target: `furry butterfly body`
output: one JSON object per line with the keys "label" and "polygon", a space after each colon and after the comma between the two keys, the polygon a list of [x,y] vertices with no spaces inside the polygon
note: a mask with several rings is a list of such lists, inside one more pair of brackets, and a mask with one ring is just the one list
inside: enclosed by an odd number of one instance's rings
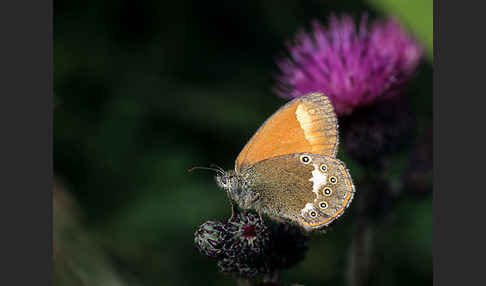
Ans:
{"label": "furry butterfly body", "polygon": [[229,197],[244,209],[253,209],[279,221],[288,221],[296,224],[307,230],[321,229],[340,217],[353,199],[354,193],[354,186],[350,175],[343,162],[336,159],[338,141],[337,122],[336,116],[328,98],[319,93],[311,93],[291,101],[281,108],[265,122],[245,146],[237,158],[234,171],[222,172],[217,177],[218,185],[227,191]]}

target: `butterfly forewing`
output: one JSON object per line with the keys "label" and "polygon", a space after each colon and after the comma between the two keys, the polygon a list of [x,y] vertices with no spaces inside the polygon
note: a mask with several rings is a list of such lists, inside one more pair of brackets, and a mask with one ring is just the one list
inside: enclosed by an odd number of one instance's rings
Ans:
{"label": "butterfly forewing", "polygon": [[281,155],[304,152],[321,154],[333,157],[336,157],[338,142],[337,120],[332,105],[327,97],[319,93],[311,93],[295,99],[282,107],[269,118],[258,130],[245,146],[236,159],[235,170],[239,172],[263,160]]}

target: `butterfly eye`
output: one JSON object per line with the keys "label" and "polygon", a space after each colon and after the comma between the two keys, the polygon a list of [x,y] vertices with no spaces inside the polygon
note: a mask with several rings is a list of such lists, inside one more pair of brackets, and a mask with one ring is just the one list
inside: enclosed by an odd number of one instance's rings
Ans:
{"label": "butterfly eye", "polygon": [[319,205],[322,209],[326,209],[328,206],[329,205],[325,202],[321,202]]}
{"label": "butterfly eye", "polygon": [[301,162],[305,164],[307,164],[311,162],[311,158],[309,156],[305,155],[304,155],[300,157]]}
{"label": "butterfly eye", "polygon": [[310,214],[311,217],[316,217],[317,215],[318,214],[314,211],[311,211]]}
{"label": "butterfly eye", "polygon": [[320,166],[321,171],[326,172],[327,170],[327,165],[323,164]]}
{"label": "butterfly eye", "polygon": [[324,193],[326,196],[330,196],[332,194],[332,190],[330,188],[326,188],[324,189]]}
{"label": "butterfly eye", "polygon": [[332,177],[331,176],[329,180],[331,184],[336,184],[337,182],[337,178],[333,176]]}

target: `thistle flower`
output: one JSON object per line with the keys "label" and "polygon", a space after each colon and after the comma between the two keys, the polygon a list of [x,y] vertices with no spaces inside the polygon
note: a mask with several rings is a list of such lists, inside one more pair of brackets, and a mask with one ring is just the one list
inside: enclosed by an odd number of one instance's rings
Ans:
{"label": "thistle flower", "polygon": [[216,221],[207,221],[196,230],[194,240],[196,247],[199,251],[201,253],[212,258],[217,258],[223,256],[223,237],[226,232],[224,224],[220,222]]}
{"label": "thistle flower", "polygon": [[234,257],[238,256],[241,260],[248,257],[259,255],[263,255],[270,238],[270,231],[259,216],[250,212],[235,212],[229,220],[226,225],[227,232],[226,233],[224,246],[225,252],[228,257]]}
{"label": "thistle flower", "polygon": [[212,258],[218,259],[218,266],[221,272],[229,272],[248,277],[253,277],[259,274],[263,274],[268,273],[264,263],[266,251],[270,237],[270,231],[259,216],[250,212],[243,212],[235,211],[226,223],[215,221],[207,221],[196,230],[194,241],[197,249],[203,254]]}
{"label": "thistle flower", "polygon": [[290,58],[280,59],[277,63],[282,73],[275,77],[279,83],[276,88],[277,96],[292,98],[298,97],[309,92],[322,92],[329,97],[338,115],[350,115],[356,108],[368,105],[382,98],[395,94],[401,85],[412,75],[422,56],[422,49],[412,37],[393,19],[389,20],[375,21],[368,29],[367,17],[363,16],[358,30],[351,16],[344,16],[340,19],[332,15],[327,29],[321,26],[317,21],[313,21],[313,32],[309,34],[302,31],[298,33],[294,44],[287,44]]}
{"label": "thistle flower", "polygon": [[308,245],[308,238],[297,227],[284,224],[273,224],[269,227],[264,222],[259,215],[248,211],[241,212],[235,209],[232,215],[226,223],[215,221],[209,221],[200,226],[195,233],[195,245],[201,253],[217,260],[217,264],[220,271],[235,274],[239,276],[251,278],[263,274],[269,274],[284,268],[289,268],[304,258]]}
{"label": "thistle flower", "polygon": [[254,213],[245,211],[244,212],[234,211],[232,216],[228,220],[226,224],[226,232],[223,239],[224,243],[223,247],[225,258],[218,261],[218,266],[221,272],[229,272],[248,277],[253,277],[259,274],[265,274],[269,272],[264,263],[265,259],[266,251],[268,247],[270,238],[270,231],[261,218]]}

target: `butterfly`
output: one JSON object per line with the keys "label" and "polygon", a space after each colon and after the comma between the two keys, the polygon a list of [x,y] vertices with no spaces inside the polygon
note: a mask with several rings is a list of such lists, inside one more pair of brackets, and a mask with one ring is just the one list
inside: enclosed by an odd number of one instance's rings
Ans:
{"label": "butterfly", "polygon": [[266,120],[244,147],[236,159],[234,170],[226,171],[218,168],[216,182],[241,209],[254,210],[280,222],[290,222],[299,226],[306,231],[323,229],[342,215],[353,199],[355,188],[348,170],[343,162],[336,158],[339,143],[337,118],[330,100],[321,93],[309,93],[288,102]]}

